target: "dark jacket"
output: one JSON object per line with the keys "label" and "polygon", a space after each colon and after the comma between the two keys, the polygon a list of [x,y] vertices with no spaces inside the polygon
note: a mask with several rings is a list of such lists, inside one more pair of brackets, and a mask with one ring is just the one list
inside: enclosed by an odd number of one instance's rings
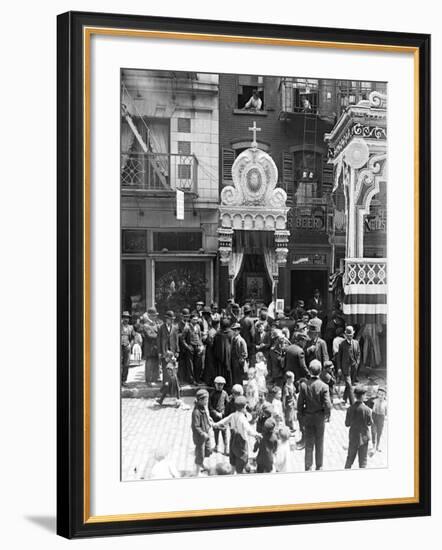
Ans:
{"label": "dark jacket", "polygon": [[315,341],[312,340],[308,341],[305,349],[306,351],[306,360],[308,365],[312,360],[316,359],[320,361],[322,366],[324,365],[324,362],[329,360],[329,354],[328,356],[327,346],[324,340],[318,337]]}
{"label": "dark jacket", "polygon": [[166,324],[162,324],[159,330],[159,343],[160,353],[164,356],[168,350],[178,355],[179,349],[179,333],[178,326],[174,324],[171,325],[170,332],[167,327]]}
{"label": "dark jacket", "polygon": [[329,419],[332,408],[328,386],[321,380],[317,376],[301,383],[300,388],[297,405],[298,414],[302,416],[319,413],[323,413],[325,419]]}
{"label": "dark jacket", "polygon": [[241,328],[240,333],[246,343],[249,354],[250,356],[250,353],[254,354],[255,350],[254,351],[255,335],[255,325],[253,319],[248,315],[241,318],[240,323]]}
{"label": "dark jacket", "polygon": [[224,417],[228,396],[227,392],[224,390],[219,391],[215,389],[211,394],[209,398],[209,411],[210,415],[213,420],[218,421]]}
{"label": "dark jacket", "polygon": [[192,413],[192,421],[191,426],[192,430],[193,440],[196,445],[203,443],[209,439],[209,434],[210,424],[209,417],[205,408],[201,407],[196,403]]}
{"label": "dark jacket", "polygon": [[348,409],[346,414],[345,425],[350,428],[349,433],[349,439],[350,443],[359,446],[366,444],[370,439],[370,427],[372,424],[372,410],[361,401],[355,401]]}
{"label": "dark jacket", "polygon": [[295,377],[295,381],[298,381],[303,378],[309,378],[310,374],[308,370],[306,365],[304,351],[301,347],[296,344],[292,344],[286,349],[285,360],[285,372],[289,371],[293,372]]}
{"label": "dark jacket", "polygon": [[356,339],[352,339],[350,343],[345,339],[340,343],[338,351],[336,358],[337,364],[338,369],[341,369],[343,374],[347,376],[351,374],[351,368],[357,369],[359,366],[361,353],[359,343]]}

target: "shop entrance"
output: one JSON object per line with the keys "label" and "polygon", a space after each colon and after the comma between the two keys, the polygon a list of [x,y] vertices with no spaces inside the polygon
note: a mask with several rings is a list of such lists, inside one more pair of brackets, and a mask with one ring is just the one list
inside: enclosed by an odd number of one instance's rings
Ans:
{"label": "shop entrance", "polygon": [[270,303],[272,298],[271,287],[266,271],[263,255],[253,254],[246,254],[244,257],[243,267],[238,277],[235,287],[235,300],[241,305],[248,303],[252,308],[253,312],[258,311],[259,308]]}
{"label": "shop entrance", "polygon": [[291,270],[291,297],[292,307],[294,307],[298,299],[304,300],[306,307],[313,295],[314,289],[319,289],[325,308],[327,308],[328,294],[328,270]]}

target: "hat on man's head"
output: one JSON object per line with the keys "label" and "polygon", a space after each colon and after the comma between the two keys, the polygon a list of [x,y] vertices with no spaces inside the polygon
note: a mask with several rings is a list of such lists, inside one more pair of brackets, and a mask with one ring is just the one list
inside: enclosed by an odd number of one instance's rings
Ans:
{"label": "hat on man's head", "polygon": [[333,362],[329,360],[324,362],[324,368],[333,368],[334,366]]}
{"label": "hat on man's head", "polygon": [[173,311],[171,310],[170,310],[166,312],[165,317],[171,319],[175,319],[175,315]]}
{"label": "hat on man's head", "polygon": [[316,316],[318,315],[318,310],[314,309],[310,309],[312,310],[309,310],[311,315]]}
{"label": "hat on man's head", "polygon": [[356,396],[360,396],[365,394],[366,393],[366,389],[364,386],[360,385],[359,385],[355,387],[353,391]]}
{"label": "hat on man's head", "polygon": [[130,318],[130,313],[127,311],[123,311],[122,315],[123,319],[124,317],[129,318]]}
{"label": "hat on man's head", "polygon": [[246,315],[246,313],[251,313],[252,310],[250,305],[249,304],[245,304],[243,307],[243,311]]}
{"label": "hat on man's head", "polygon": [[204,314],[210,314],[210,315],[212,314],[212,310],[210,306],[204,306],[202,312]]}
{"label": "hat on man's head", "polygon": [[199,389],[196,393],[196,396],[197,400],[200,400],[204,398],[209,396],[209,394],[207,390],[203,389]]}
{"label": "hat on man's head", "polygon": [[241,326],[239,323],[234,323],[231,327],[232,330],[240,330]]}
{"label": "hat on man's head", "polygon": [[190,314],[190,310],[187,308],[183,308],[181,312],[181,315],[184,316],[189,316]]}
{"label": "hat on man's head", "polygon": [[153,306],[148,308],[147,313],[150,315],[156,315],[158,314],[157,309]]}
{"label": "hat on man's head", "polygon": [[354,334],[354,330],[353,326],[348,325],[345,329],[345,335],[353,336]]}
{"label": "hat on man's head", "polygon": [[217,384],[226,384],[226,381],[224,377],[222,376],[217,376],[216,378],[215,376],[214,383]]}
{"label": "hat on man's head", "polygon": [[198,301],[197,300],[196,305],[199,305],[204,306],[205,305],[203,301]]}
{"label": "hat on man's head", "polygon": [[297,303],[298,305],[303,307],[305,304],[304,300],[300,299],[297,301]]}

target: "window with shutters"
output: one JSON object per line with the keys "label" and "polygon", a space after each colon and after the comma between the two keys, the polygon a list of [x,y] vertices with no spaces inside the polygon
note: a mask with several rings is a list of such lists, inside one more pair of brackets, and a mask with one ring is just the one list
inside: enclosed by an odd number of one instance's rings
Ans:
{"label": "window with shutters", "polygon": [[232,166],[236,157],[235,150],[226,148],[222,148],[222,180],[223,184],[231,184],[233,180],[232,177]]}

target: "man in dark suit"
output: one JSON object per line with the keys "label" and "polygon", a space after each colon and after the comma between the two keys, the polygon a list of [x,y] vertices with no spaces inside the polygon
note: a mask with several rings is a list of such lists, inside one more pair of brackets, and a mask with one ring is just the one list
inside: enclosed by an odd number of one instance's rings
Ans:
{"label": "man in dark suit", "polygon": [[325,423],[329,421],[332,406],[331,404],[328,385],[318,378],[322,368],[320,362],[315,359],[309,363],[310,379],[301,382],[297,405],[298,413],[298,419],[302,418],[305,431],[305,471],[311,470],[313,463],[313,452],[315,449],[315,460],[316,470],[322,469],[323,461],[323,455]]}
{"label": "man in dark suit", "polygon": [[343,404],[346,404],[347,398],[352,405],[354,398],[353,399],[352,387],[357,380],[357,375],[361,356],[359,342],[354,339],[354,330],[352,326],[348,326],[345,328],[344,335],[345,339],[340,343],[336,357],[338,373],[343,375],[345,382],[345,389],[343,397]]}
{"label": "man in dark suit", "polygon": [[348,408],[346,416],[345,425],[350,428],[349,433],[349,444],[347,458],[345,464],[346,469],[351,469],[357,454],[359,462],[359,468],[366,468],[367,464],[368,447],[370,439],[370,427],[372,424],[372,412],[370,408],[363,403],[363,397],[365,393],[365,388],[358,386],[354,390],[355,402]]}
{"label": "man in dark suit", "polygon": [[[305,359],[304,348],[308,338],[306,334],[302,332],[295,332],[292,338],[293,343],[286,348],[285,365],[284,372],[292,371],[295,378],[295,386],[298,391],[301,382],[308,379],[310,376],[310,372],[306,364]],[[303,421],[303,418],[298,417],[299,426],[301,433],[301,438],[296,443],[298,451],[304,449],[305,443],[305,433]]]}
{"label": "man in dark suit", "polygon": [[325,362],[329,360],[329,354],[328,356],[327,346],[324,340],[319,337],[319,333],[315,324],[309,323],[308,328],[308,335],[309,339],[306,345],[306,360],[308,365],[314,359],[320,360],[321,366],[323,366]]}
{"label": "man in dark suit", "polygon": [[250,367],[254,367],[256,350],[255,345],[255,324],[251,316],[252,311],[250,305],[244,304],[243,311],[244,315],[240,320],[240,333],[245,342],[246,342],[249,362]]}
{"label": "man in dark suit", "polygon": [[159,343],[161,363],[164,376],[166,367],[165,356],[167,351],[171,351],[177,360],[179,354],[179,333],[178,326],[174,324],[175,316],[173,311],[167,311],[165,315],[165,322],[160,326],[158,335],[159,339]]}
{"label": "man in dark suit", "polygon": [[294,373],[295,379],[295,383],[298,387],[300,379],[309,378],[310,374],[305,361],[304,347],[308,337],[303,333],[298,332],[293,335],[293,344],[287,347],[285,358],[285,365],[284,372],[290,371]]}

